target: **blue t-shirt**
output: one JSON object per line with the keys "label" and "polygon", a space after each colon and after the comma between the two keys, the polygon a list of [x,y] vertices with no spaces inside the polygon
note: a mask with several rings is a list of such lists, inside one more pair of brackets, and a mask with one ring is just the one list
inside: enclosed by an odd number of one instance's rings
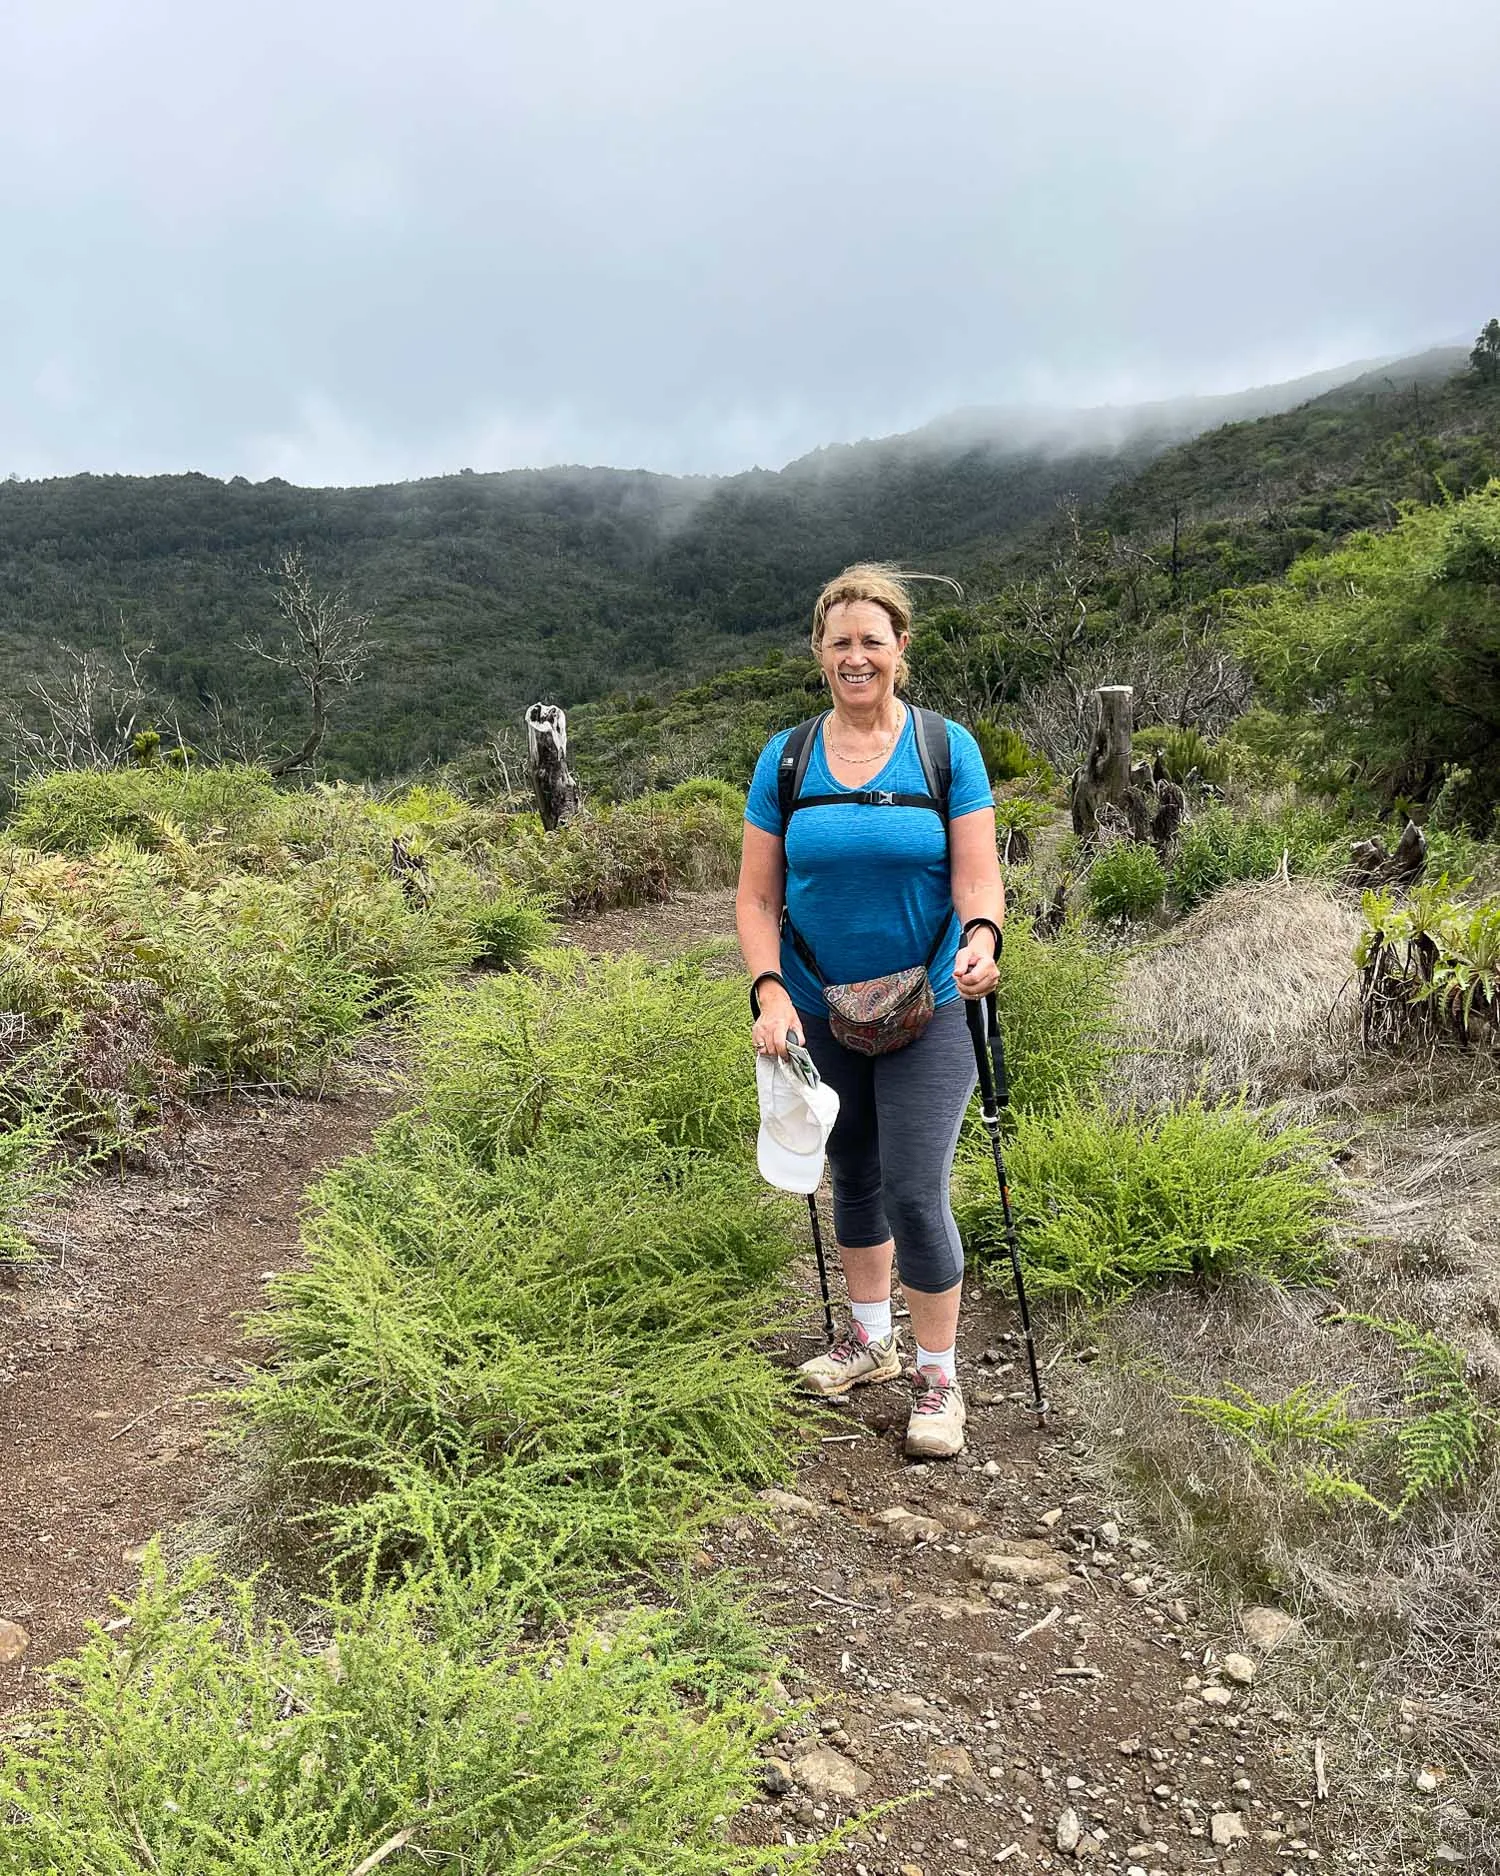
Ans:
{"label": "blue t-shirt", "polygon": [[[960,927],[953,913],[946,829],[939,815],[925,808],[866,805],[855,800],[798,809],[785,831],[777,797],[777,767],[789,730],[774,735],[758,757],[747,800],[746,820],[785,841],[787,911],[830,983],[859,982],[923,963],[945,920],[948,931],[929,969],[936,1003],[945,1004],[959,995],[953,976]],[[993,795],[975,739],[965,728],[950,721],[947,725],[951,768],[949,821],[993,804]],[[899,793],[927,793],[909,708],[903,729],[884,767],[864,786]],[[794,1005],[805,1014],[827,1014],[820,986],[784,935],[779,966]],[[800,790],[801,795],[858,794],[832,776],[819,733]]]}

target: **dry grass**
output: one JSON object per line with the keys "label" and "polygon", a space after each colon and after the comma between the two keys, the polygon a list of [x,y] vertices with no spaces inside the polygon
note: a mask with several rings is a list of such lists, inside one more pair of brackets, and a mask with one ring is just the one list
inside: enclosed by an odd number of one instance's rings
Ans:
{"label": "dry grass", "polygon": [[[1318,886],[1272,883],[1227,890],[1129,965],[1123,996],[1138,1050],[1116,1073],[1119,1098],[1158,1107],[1202,1089],[1282,1103],[1300,1119],[1321,1121],[1341,1140],[1339,1179],[1345,1215],[1331,1291],[1284,1292],[1262,1284],[1137,1297],[1089,1326],[1105,1357],[1085,1370],[1090,1410],[1116,1479],[1220,1599],[1227,1633],[1242,1603],[1273,1600],[1305,1618],[1303,1639],[1278,1651],[1264,1673],[1265,1706],[1290,1706],[1308,1735],[1325,1738],[1334,1790],[1332,1832],[1350,1866],[1380,1872],[1426,1871],[1438,1840],[1465,1850],[1473,1868],[1500,1868],[1500,1473],[1492,1452],[1464,1487],[1427,1498],[1395,1524],[1368,1508],[1318,1508],[1291,1467],[1284,1476],[1257,1465],[1241,1443],[1177,1408],[1179,1397],[1241,1387],[1272,1401],[1311,1381],[1324,1394],[1348,1387],[1350,1412],[1377,1411],[1399,1398],[1403,1357],[1396,1345],[1331,1320],[1339,1309],[1408,1320],[1434,1329],[1468,1354],[1473,1382],[1491,1409],[1500,1395],[1500,1077],[1493,1062],[1448,1047],[1417,1059],[1359,1053],[1350,954],[1358,922],[1352,908]],[[1413,1782],[1423,1764],[1446,1769],[1439,1793],[1422,1797]]]}
{"label": "dry grass", "polygon": [[1128,1042],[1115,1075],[1115,1092],[1126,1103],[1154,1108],[1200,1091],[1208,1098],[1245,1092],[1252,1102],[1301,1097],[1334,1083],[1349,1071],[1357,1043],[1357,1005],[1352,986],[1352,951],[1361,923],[1353,907],[1315,883],[1271,881],[1227,888],[1130,961],[1121,992]]}

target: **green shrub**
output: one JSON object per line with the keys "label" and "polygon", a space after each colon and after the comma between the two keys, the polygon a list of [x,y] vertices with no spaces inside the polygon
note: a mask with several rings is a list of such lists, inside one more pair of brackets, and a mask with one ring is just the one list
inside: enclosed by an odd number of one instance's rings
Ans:
{"label": "green shrub", "polygon": [[1167,877],[1155,850],[1145,843],[1119,840],[1105,847],[1092,862],[1085,885],[1092,911],[1097,918],[1144,918],[1159,910],[1165,896]]}
{"label": "green shrub", "polygon": [[1400,905],[1388,894],[1366,892],[1362,907],[1365,924],[1356,945],[1354,961],[1358,968],[1363,1038],[1367,1047],[1446,1041],[1467,1044],[1478,1037],[1492,1039],[1500,1022],[1500,895],[1468,902],[1451,897],[1445,876],[1414,889]]}
{"label": "green shrub", "polygon": [[185,771],[155,766],[147,768],[61,771],[37,779],[22,787],[9,829],[15,841],[40,850],[88,856],[117,838],[133,841],[149,850],[158,850],[167,838],[164,823],[192,842],[214,833],[238,841],[259,838],[282,821],[286,797],[264,770],[247,767],[196,768]]}
{"label": "green shrub", "polygon": [[1044,943],[1035,936],[1029,919],[1013,913],[1007,920],[997,996],[1013,1109],[1045,1111],[1086,1096],[1098,1085],[1115,1051],[1117,1031],[1113,994],[1117,967],[1091,948],[1079,930],[1066,929],[1056,941]]}
{"label": "green shrub", "polygon": [[539,817],[532,814],[498,817],[493,825],[495,861],[508,882],[533,894],[559,917],[583,916],[619,907],[661,902],[675,892],[731,884],[738,873],[743,804],[735,791],[734,799],[696,794],[678,802],[671,796],[649,796],[620,805],[591,808],[549,835],[543,831]]}
{"label": "green shrub", "polygon": [[1353,1415],[1348,1408],[1349,1387],[1329,1394],[1306,1382],[1279,1401],[1264,1402],[1244,1388],[1232,1387],[1228,1396],[1185,1396],[1178,1399],[1180,1409],[1247,1447],[1256,1465],[1272,1475],[1295,1478],[1310,1501],[1321,1507],[1368,1506],[1395,1522],[1420,1502],[1460,1486],[1471,1478],[1495,1426],[1495,1416],[1482,1406],[1469,1381],[1463,1350],[1408,1322],[1349,1313],[1333,1319],[1388,1337],[1410,1358],[1403,1375],[1403,1400],[1396,1412]]}
{"label": "green shrub", "polygon": [[1273,878],[1285,860],[1288,874],[1319,875],[1333,871],[1342,857],[1339,843],[1347,830],[1341,817],[1331,810],[1298,803],[1269,815],[1256,810],[1242,815],[1220,806],[1194,818],[1182,833],[1168,879],[1171,899],[1184,912],[1234,881]]}
{"label": "green shrub", "polygon": [[25,1024],[20,1018],[0,1016],[0,1264],[25,1259],[31,1250],[18,1222],[30,1206],[61,1189],[70,1171],[58,1152],[59,1132],[58,1048],[24,1045]]}
{"label": "green shrub", "polygon": [[686,965],[653,970],[634,958],[589,965],[552,953],[533,975],[496,978],[467,996],[435,993],[418,1023],[416,1076],[425,1104],[324,1183],[307,1229],[308,1267],[278,1279],[265,1327],[284,1356],[243,1394],[273,1488],[345,1559],[488,1561],[526,1606],[554,1612],[607,1583],[611,1571],[679,1552],[705,1520],[738,1503],[745,1487],[785,1475],[793,1434],[785,1379],[755,1351],[755,1340],[779,1319],[788,1245],[784,1208],[757,1179],[750,1154],[756,1108],[740,997],[732,985],[698,980]]}
{"label": "green shrub", "polygon": [[757,1110],[743,991],[737,983],[707,979],[691,960],[655,967],[636,955],[586,961],[573,952],[556,951],[536,957],[533,971],[461,989],[436,989],[426,999],[414,1043],[413,1077],[425,1113],[485,1165],[504,1153],[525,1151],[551,1138],[576,1138],[583,1151],[592,1139],[630,1143],[633,1151],[688,1146],[734,1155],[754,1130]]}
{"label": "green shrub", "polygon": [[1038,759],[1020,734],[1009,726],[999,725],[987,719],[980,719],[975,723],[973,732],[990,782],[994,784],[1019,778],[1031,772]]}
{"label": "green shrub", "polygon": [[1195,771],[1202,781],[1219,788],[1226,787],[1231,779],[1232,762],[1229,751],[1210,741],[1195,727],[1167,726],[1149,726],[1133,732],[1132,751],[1135,759],[1150,762],[1160,755],[1169,779],[1181,786]]}
{"label": "green shrub", "polygon": [[154,1557],[119,1638],[96,1631],[65,1675],[69,1704],[31,1743],[10,1747],[0,1774],[0,1876],[84,1876],[141,1871],[178,1876],[338,1876],[380,1864],[584,1876],[603,1870],[685,1876],[815,1869],[827,1846],[760,1850],[730,1842],[723,1823],[757,1790],[757,1746],[781,1721],[740,1685],[703,1700],[704,1676],[688,1626],[670,1611],[637,1614],[606,1635],[587,1626],[544,1646],[524,1647],[478,1592],[427,1584],[360,1607],[334,1606],[311,1645],[282,1625],[257,1619],[249,1586],[218,1583],[200,1560],[173,1586]]}
{"label": "green shrub", "polygon": [[[1272,1117],[1236,1105],[1209,1107],[1196,1103],[1161,1115],[1116,1117],[1102,1107],[1066,1106],[1053,1113],[1020,1115],[1006,1157],[1027,1267],[1039,1287],[1103,1299],[1177,1276],[1220,1278],[1257,1275],[1289,1282],[1315,1281],[1322,1273],[1332,1204],[1326,1149],[1316,1133],[1300,1128],[1275,1129]],[[993,1167],[985,1143],[971,1138],[961,1153],[955,1210],[967,1245],[983,1261],[1004,1247]]]}
{"label": "green shrub", "polygon": [[474,960],[495,967],[514,968],[553,940],[555,930],[552,921],[542,909],[525,898],[503,892],[477,905],[473,915],[475,941]]}

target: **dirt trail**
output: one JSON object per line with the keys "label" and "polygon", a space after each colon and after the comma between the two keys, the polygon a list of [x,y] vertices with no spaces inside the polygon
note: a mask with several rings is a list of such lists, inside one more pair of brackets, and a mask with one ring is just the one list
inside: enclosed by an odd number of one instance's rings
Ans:
{"label": "dirt trail", "polygon": [[298,1218],[305,1190],[316,1172],[364,1146],[393,1105],[388,1046],[368,1037],[326,1099],[226,1104],[189,1125],[169,1174],[90,1179],[46,1216],[44,1261],[6,1278],[0,1309],[0,1615],[25,1626],[32,1640],[20,1663],[0,1668],[0,1713],[42,1691],[37,1669],[78,1645],[88,1619],[108,1616],[113,1596],[132,1590],[139,1573],[132,1547],[180,1521],[211,1495],[223,1467],[207,1440],[219,1412],[211,1396],[243,1373],[242,1317],[262,1300],[265,1273],[289,1267],[298,1256]]}
{"label": "dirt trail", "polygon": [[[1317,1863],[1306,1748],[1264,1687],[1274,1670],[1245,1687],[1218,1671],[1225,1651],[1258,1651],[1198,1625],[1193,1594],[1090,1484],[1088,1443],[1070,1400],[1073,1359],[1045,1349],[1054,1417],[1039,1433],[1019,1406],[1022,1368],[1002,1297],[970,1295],[961,1330],[961,1376],[971,1408],[971,1450],[956,1464],[913,1468],[899,1454],[907,1397],[903,1383],[866,1390],[825,1419],[815,1451],[769,1527],[746,1520],[720,1531],[700,1562],[735,1567],[790,1633],[789,1693],[819,1703],[812,1718],[786,1730],[741,1830],[756,1841],[808,1840],[853,1811],[920,1793],[827,1861],[834,1876],[952,1876],[1066,1868],[1076,1859],[1124,1876],[1223,1866],[1260,1876]],[[173,1177],[91,1184],[60,1214],[68,1249],[0,1300],[0,1503],[0,1613],[25,1622],[34,1638],[21,1670],[0,1670],[0,1707],[36,1686],[35,1668],[66,1649],[136,1574],[127,1549],[212,1500],[218,1466],[205,1441],[217,1409],[202,1397],[239,1371],[239,1318],[259,1301],[263,1274],[295,1260],[301,1196],[315,1169],[360,1148],[392,1103],[390,1064],[375,1047],[337,1099],[223,1113],[201,1123]],[[574,924],[568,936],[591,953],[635,947],[660,956],[732,931],[731,896],[720,892]],[[809,1258],[807,1336],[786,1338],[772,1357],[793,1364],[819,1345]]]}

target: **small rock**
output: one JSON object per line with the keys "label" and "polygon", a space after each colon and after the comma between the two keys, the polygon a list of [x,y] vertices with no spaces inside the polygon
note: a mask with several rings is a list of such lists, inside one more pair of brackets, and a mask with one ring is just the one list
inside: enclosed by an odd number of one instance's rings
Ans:
{"label": "small rock", "polygon": [[943,1775],[951,1777],[972,1777],[974,1768],[969,1752],[961,1745],[932,1747],[927,1754],[927,1769],[934,1778]]}
{"label": "small rock", "polygon": [[1217,1812],[1212,1815],[1210,1822],[1211,1840],[1216,1847],[1225,1848],[1236,1842],[1248,1838],[1248,1832],[1242,1816],[1237,1812]]}
{"label": "small rock", "polygon": [[7,1619],[0,1619],[0,1665],[9,1665],[19,1661],[26,1652],[30,1643],[30,1633],[20,1624]]}
{"label": "small rock", "polygon": [[819,1744],[798,1754],[792,1766],[793,1776],[803,1789],[816,1795],[851,1800],[861,1798],[873,1783],[872,1776],[831,1746]]}
{"label": "small rock", "polygon": [[1256,1664],[1250,1657],[1237,1653],[1230,1653],[1223,1658],[1222,1671],[1225,1677],[1241,1686],[1248,1686],[1253,1683],[1256,1675]]}
{"label": "small rock", "polygon": [[904,1507],[895,1506],[878,1513],[876,1522],[885,1527],[889,1541],[896,1544],[913,1545],[923,1542],[937,1542],[947,1535],[947,1528],[941,1521],[928,1515],[913,1512]]}
{"label": "small rock", "polygon": [[1049,1531],[1055,1529],[1064,1515],[1062,1508],[1058,1507],[1043,1514],[1038,1521],[1040,1525]]}
{"label": "small rock", "polygon": [[1098,1528],[1098,1536],[1101,1543],[1110,1548],[1116,1548],[1120,1544],[1121,1536],[1118,1524],[1111,1520],[1105,1520]]}
{"label": "small rock", "polygon": [[1284,1642],[1297,1639],[1303,1626],[1299,1620],[1282,1610],[1268,1606],[1253,1606],[1241,1611],[1240,1626],[1247,1642],[1264,1652],[1268,1652]]}
{"label": "small rock", "polygon": [[981,1468],[982,1476],[993,1479],[1003,1476],[1005,1470],[999,1461],[991,1459]]}
{"label": "small rock", "polygon": [[801,1495],[773,1487],[768,1487],[759,1491],[756,1496],[774,1511],[785,1516],[805,1518],[821,1518],[827,1515],[826,1507]]}
{"label": "small rock", "polygon": [[1138,1756],[1142,1750],[1142,1742],[1139,1737],[1131,1736],[1118,1742],[1117,1750],[1122,1756],[1129,1757]]}
{"label": "small rock", "polygon": [[1414,1780],[1417,1791],[1429,1794],[1436,1791],[1441,1783],[1444,1775],[1440,1769],[1424,1765],[1417,1773]]}
{"label": "small rock", "polygon": [[1208,1685],[1199,1691],[1198,1697],[1203,1704],[1212,1707],[1227,1707],[1231,1704],[1232,1696],[1230,1689],[1216,1685]]}
{"label": "small rock", "polygon": [[795,1788],[789,1764],[784,1760],[774,1757],[767,1760],[762,1769],[761,1778],[764,1789],[772,1796],[785,1796]]}
{"label": "small rock", "polygon": [[1441,1842],[1435,1846],[1432,1861],[1440,1867],[1459,1867],[1465,1863],[1466,1858],[1460,1850],[1446,1843]]}
{"label": "small rock", "polygon": [[1083,1835],[1082,1819],[1074,1808],[1068,1806],[1057,1819],[1055,1837],[1057,1850],[1066,1855],[1076,1855]]}

